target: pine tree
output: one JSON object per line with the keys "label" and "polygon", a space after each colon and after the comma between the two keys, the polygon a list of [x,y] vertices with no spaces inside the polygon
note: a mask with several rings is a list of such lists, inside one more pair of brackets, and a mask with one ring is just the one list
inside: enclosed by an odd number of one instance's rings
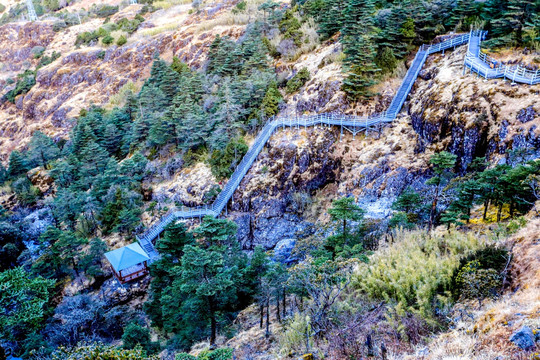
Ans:
{"label": "pine tree", "polygon": [[429,220],[429,231],[431,230],[439,213],[438,207],[438,203],[444,188],[453,176],[452,171],[456,164],[457,156],[453,154],[443,151],[432,156],[430,161],[433,166],[433,169],[435,176],[428,180],[425,184],[434,186],[433,198]]}
{"label": "pine tree", "polygon": [[451,27],[455,27],[459,24],[462,24],[460,29],[466,31],[470,30],[469,28],[472,23],[472,19],[475,15],[479,15],[479,11],[477,9],[477,3],[474,1],[461,0],[457,0],[456,7],[454,8],[448,24]]}
{"label": "pine tree", "polygon": [[533,15],[537,15],[540,10],[540,4],[534,0],[508,0],[506,10],[501,21],[499,23],[501,26],[506,27],[513,32],[514,38],[517,45],[521,46],[523,43],[523,29],[527,22],[529,22]]}
{"label": "pine tree", "polygon": [[32,165],[45,167],[51,160],[57,159],[60,155],[60,151],[57,145],[47,136],[40,131],[36,131],[33,135],[31,140],[29,144],[28,155],[29,161]]}
{"label": "pine tree", "polygon": [[[403,6],[392,8],[387,16],[377,18],[380,19],[376,26],[381,29],[376,35],[376,39],[379,56],[384,53],[384,49],[391,49],[394,55],[399,58],[403,58],[407,52],[407,45],[410,39],[411,33],[409,28],[404,26],[407,22],[410,26],[410,22],[406,11]],[[414,21],[413,24],[413,30],[414,32]],[[408,29],[409,31],[404,31]]]}
{"label": "pine tree", "polygon": [[22,153],[16,150],[11,152],[9,160],[8,174],[10,178],[14,178],[24,173],[28,170],[27,161]]}
{"label": "pine tree", "polygon": [[117,127],[114,123],[110,123],[106,125],[104,136],[104,147],[111,155],[116,153],[119,149],[120,141],[121,143],[122,136]]}
{"label": "pine tree", "polygon": [[323,40],[330,38],[342,29],[343,22],[343,12],[346,2],[341,0],[325,0],[322,8],[318,15],[319,15],[319,32]]}
{"label": "pine tree", "polygon": [[277,115],[279,109],[279,105],[282,100],[282,96],[277,87],[277,83],[273,80],[268,87],[264,98],[261,105],[263,111],[266,117],[271,117]]}
{"label": "pine tree", "polygon": [[159,239],[156,245],[156,247],[160,254],[167,257],[172,261],[176,261],[180,260],[184,253],[184,246],[194,244],[194,238],[192,233],[188,232],[185,226],[182,222],[169,224],[164,232],[164,236]]}
{"label": "pine tree", "polygon": [[355,39],[355,42],[348,45],[346,62],[348,67],[348,73],[343,82],[342,88],[346,93],[350,100],[357,100],[361,98],[373,96],[373,92],[368,89],[377,83],[375,76],[380,71],[374,62],[376,54],[374,46],[370,38],[366,35]]}
{"label": "pine tree", "polygon": [[187,74],[190,74],[191,70],[187,64],[181,61],[178,57],[174,56],[173,61],[170,66],[172,70],[173,70],[179,74],[179,75],[183,76]]}
{"label": "pine tree", "polygon": [[363,97],[368,97],[373,95],[368,89],[376,83],[375,76],[379,70],[375,64],[376,50],[372,39],[376,30],[374,25],[373,14],[375,10],[375,5],[373,0],[351,0],[346,8],[344,12],[344,23],[342,33],[342,40],[345,55],[344,64],[348,74],[347,78],[343,82],[343,89],[351,100],[357,100]]}
{"label": "pine tree", "polygon": [[332,220],[340,224],[341,228],[341,235],[346,239],[349,235],[349,222],[354,221],[358,221],[362,220],[364,215],[365,211],[358,206],[355,202],[354,198],[350,197],[344,197],[337,200],[332,201],[332,208],[329,209],[328,212]]}
{"label": "pine tree", "polygon": [[7,180],[8,174],[7,170],[5,168],[1,162],[0,164],[0,184],[1,184]]}
{"label": "pine tree", "polygon": [[89,181],[93,177],[103,172],[108,162],[109,156],[106,151],[100,146],[96,143],[92,141],[84,146],[81,151],[79,157],[81,164],[79,171],[81,178]]}

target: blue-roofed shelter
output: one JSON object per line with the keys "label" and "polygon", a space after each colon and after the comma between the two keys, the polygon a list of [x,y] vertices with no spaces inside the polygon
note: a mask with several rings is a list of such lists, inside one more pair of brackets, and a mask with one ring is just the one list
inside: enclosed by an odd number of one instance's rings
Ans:
{"label": "blue-roofed shelter", "polygon": [[134,243],[106,253],[105,255],[111,266],[115,275],[122,284],[135,279],[139,278],[148,274],[148,261],[151,259],[138,243]]}

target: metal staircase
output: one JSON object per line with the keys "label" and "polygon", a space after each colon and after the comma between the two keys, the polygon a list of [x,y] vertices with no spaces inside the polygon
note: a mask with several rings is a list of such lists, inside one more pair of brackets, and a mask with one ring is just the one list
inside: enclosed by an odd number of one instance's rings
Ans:
{"label": "metal staircase", "polygon": [[540,70],[534,71],[529,70],[520,65],[505,65],[481,52],[481,42],[488,33],[484,31],[471,31],[468,51],[464,61],[464,75],[467,69],[473,72],[486,79],[502,78],[511,80],[513,84],[516,83],[522,83],[531,85],[540,84]]}
{"label": "metal staircase", "polygon": [[26,3],[28,11],[29,20],[31,21],[35,21],[38,19],[37,16],[32,0],[26,0]]}
{"label": "metal staircase", "polygon": [[179,219],[201,218],[207,215],[214,216],[219,216],[226,207],[233,194],[257,157],[275,130],[281,128],[305,127],[318,125],[339,126],[355,134],[374,126],[384,123],[392,122],[400,111],[414,83],[426,60],[428,55],[468,43],[471,38],[471,34],[464,34],[432,46],[423,45],[419,50],[389,108],[384,113],[366,117],[361,117],[331,114],[321,114],[313,116],[305,116],[293,118],[276,118],[266,124],[241,162],[237,167],[225,186],[212,205],[203,207],[191,208],[184,207],[172,209],[155,224],[137,238],[140,244],[152,259],[160,257],[152,243],[169,224]]}

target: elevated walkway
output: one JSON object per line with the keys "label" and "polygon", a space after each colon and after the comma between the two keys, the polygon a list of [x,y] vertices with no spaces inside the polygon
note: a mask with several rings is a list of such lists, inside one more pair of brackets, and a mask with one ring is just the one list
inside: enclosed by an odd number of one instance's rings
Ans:
{"label": "elevated walkway", "polygon": [[540,70],[534,71],[529,70],[520,65],[505,65],[481,52],[481,42],[488,33],[484,31],[471,31],[468,50],[464,63],[464,73],[468,70],[477,74],[486,79],[502,78],[511,80],[514,83],[520,83],[532,85],[540,84]]}
{"label": "elevated walkway", "polygon": [[319,125],[338,126],[354,134],[382,124],[392,122],[401,110],[411,90],[413,85],[427,58],[431,54],[444,51],[448,49],[467,44],[471,38],[471,34],[462,34],[448,40],[432,46],[423,45],[419,50],[401,85],[388,109],[383,113],[367,117],[360,117],[332,114],[323,114],[312,116],[305,116],[293,118],[276,118],[266,124],[255,140],[252,146],[246,154],[212,205],[194,208],[173,208],[154,225],[136,238],[152,260],[160,256],[152,243],[170,223],[180,219],[201,218],[208,215],[213,216],[219,216],[226,207],[234,192],[269,139],[276,129],[284,128],[307,127]]}

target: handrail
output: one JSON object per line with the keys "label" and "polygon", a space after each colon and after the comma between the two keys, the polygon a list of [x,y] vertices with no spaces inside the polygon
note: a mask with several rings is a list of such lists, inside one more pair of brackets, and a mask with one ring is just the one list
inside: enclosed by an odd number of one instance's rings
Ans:
{"label": "handrail", "polygon": [[283,117],[274,118],[263,127],[251,147],[237,166],[228,181],[211,206],[188,208],[184,207],[171,209],[155,224],[137,238],[143,248],[148,251],[151,258],[156,259],[159,255],[151,242],[173,221],[179,219],[199,218],[208,215],[219,216],[238,187],[251,166],[275,130],[281,128],[305,127],[323,124],[365,129],[383,123],[392,122],[400,111],[414,83],[426,60],[428,55],[465,44],[470,42],[472,33],[460,35],[432,46],[422,45],[416,55],[402,83],[389,107],[385,112],[368,116],[349,116],[341,114],[328,113],[315,115],[297,117],[293,118]]}
{"label": "handrail", "polygon": [[512,80],[513,83],[522,83],[532,85],[540,83],[540,70],[535,71],[527,69],[520,64],[516,65],[506,65],[489,56],[481,51],[480,46],[483,39],[485,39],[487,32],[483,31],[472,31],[470,37],[469,48],[464,60],[464,70],[467,69],[478,74],[486,79],[504,78]]}

